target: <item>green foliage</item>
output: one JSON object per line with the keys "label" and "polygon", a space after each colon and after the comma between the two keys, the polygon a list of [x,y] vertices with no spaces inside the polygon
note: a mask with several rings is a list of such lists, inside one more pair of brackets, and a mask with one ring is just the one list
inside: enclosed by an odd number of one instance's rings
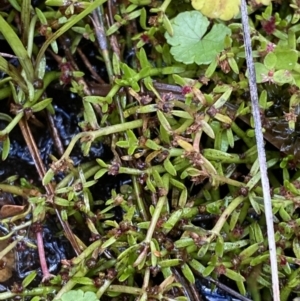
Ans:
{"label": "green foliage", "polygon": [[171,53],[177,61],[187,64],[197,63],[198,65],[211,63],[215,58],[224,48],[224,40],[226,35],[230,35],[231,32],[229,28],[222,24],[215,24],[205,36],[205,34],[209,26],[209,20],[199,12],[195,11],[191,11],[189,12],[184,12],[177,15],[171,22],[173,29],[173,35],[170,35],[167,31],[165,34],[168,44],[171,45]]}
{"label": "green foliage", "polygon": [[57,300],[62,301],[75,301],[73,300],[80,301],[95,301],[99,300],[94,292],[84,292],[81,290],[72,290],[63,294],[60,299]]}
{"label": "green foliage", "polygon": [[[73,136],[61,155],[50,155],[51,163],[45,167],[38,151],[33,154],[40,179],[24,179],[10,174],[0,185],[2,193],[21,197],[25,206],[22,211],[0,220],[13,248],[19,240],[32,246],[30,229],[36,224],[42,224],[46,217],[60,221],[60,228],[69,240],[76,255],[64,261],[62,271],[55,276],[44,275],[48,283],[35,287],[38,276],[34,270],[22,281],[23,290],[0,293],[0,299],[7,300],[15,297],[36,300],[47,298],[61,301],[135,298],[139,300],[194,300],[192,293],[197,277],[208,277],[212,281],[227,278],[234,282],[240,294],[250,294],[254,301],[271,299],[270,291],[272,279],[270,267],[260,168],[258,161],[248,84],[241,22],[238,18],[239,1],[154,1],[142,0],[120,1],[114,7],[102,0],[90,2],[50,0],[32,10],[30,1],[12,1],[11,12],[0,14],[0,30],[19,62],[19,67],[14,67],[4,53],[0,54],[0,68],[3,73],[0,83],[0,98],[3,104],[10,103],[10,111],[0,112],[1,128],[0,132],[2,161],[10,157],[15,128],[20,125],[21,130],[28,124],[26,131],[22,132],[30,150],[38,149],[28,133],[41,131],[34,125],[38,122],[50,127],[45,121],[46,111],[54,115],[53,99],[46,95],[49,86],[76,94],[70,107],[80,105],[80,131]],[[282,301],[288,300],[292,294],[299,294],[299,261],[300,257],[299,228],[300,174],[298,133],[300,96],[300,75],[298,42],[300,38],[299,11],[296,0],[265,7],[254,4],[248,8],[252,15],[251,33],[264,135],[269,176],[272,192],[272,200]],[[102,142],[112,155],[93,159],[89,156]],[[77,147],[85,157],[84,163],[74,166],[73,152]],[[99,195],[98,191],[112,181],[118,182],[107,196]],[[58,62],[50,72],[48,64],[53,64],[53,57]],[[89,57],[89,46],[97,56]],[[4,249],[0,256],[5,256],[10,250]],[[265,5],[271,1],[254,1]],[[137,286],[136,279],[142,279],[141,285]],[[106,71],[99,75],[94,69]],[[190,291],[181,287],[192,286]]]}
{"label": "green foliage", "polygon": [[[298,55],[296,51],[291,49],[281,49],[280,47],[276,47],[275,51],[267,54],[264,59],[263,63],[256,62],[255,64],[257,83],[262,83],[266,82],[273,83],[273,82],[279,85],[282,85],[288,83],[293,84],[299,86],[300,82],[297,80],[297,74],[291,71],[296,68],[297,61]],[[295,74],[295,78],[293,75]]]}
{"label": "green foliage", "polygon": [[240,2],[242,0],[213,0],[209,1],[201,0],[192,0],[192,4],[193,6],[196,10],[200,10],[204,15],[210,18],[219,18],[223,20],[229,20],[231,19],[238,14],[239,10]]}
{"label": "green foliage", "polygon": [[[202,14],[208,17],[213,19],[218,18],[227,21],[238,15],[240,6],[241,4],[241,0],[213,0],[209,1],[203,0],[191,0],[192,4],[193,7],[197,10],[201,11]],[[262,4],[264,5],[268,5],[270,4],[272,0],[257,0],[255,1],[256,5]]]}

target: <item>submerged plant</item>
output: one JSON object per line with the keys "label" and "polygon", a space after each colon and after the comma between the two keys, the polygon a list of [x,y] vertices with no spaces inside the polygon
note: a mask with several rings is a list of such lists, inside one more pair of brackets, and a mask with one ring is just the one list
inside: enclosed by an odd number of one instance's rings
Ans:
{"label": "submerged plant", "polygon": [[[34,178],[5,174],[0,185],[1,191],[15,198],[22,197],[24,206],[7,217],[1,216],[1,239],[14,239],[1,253],[1,259],[22,242],[28,249],[38,247],[41,273],[34,271],[17,280],[12,289],[0,294],[0,301],[18,296],[34,300],[49,299],[65,301],[76,298],[83,300],[136,298],[140,300],[200,300],[200,293],[195,284],[198,279],[221,285],[225,278],[237,291],[226,290],[242,300],[273,300],[269,248],[262,181],[249,94],[248,78],[252,75],[247,69],[238,1],[227,1],[231,6],[218,7],[211,21],[212,7],[201,1],[120,1],[114,7],[110,1],[97,0],[93,2],[48,0],[36,7],[29,1],[12,1],[0,15],[0,35],[12,49],[0,55],[0,68],[3,72],[0,84],[0,99],[10,104],[10,109],[0,113],[0,120],[6,125],[0,132],[2,143],[2,161],[13,156],[14,129],[19,126],[33,160],[38,176]],[[272,5],[271,1],[250,1],[248,9],[251,14],[250,30],[263,131],[266,143],[266,161],[271,192],[279,282],[281,289],[280,301],[299,295],[299,191],[298,152],[299,71],[297,42],[299,38],[297,2]],[[59,272],[50,274],[43,233],[50,218],[59,222],[58,236],[65,235],[73,250],[72,256],[62,260]],[[57,125],[58,108],[64,100],[49,96],[52,88],[71,94],[72,109],[79,105],[78,126],[69,137]],[[45,157],[36,135],[40,125],[50,129],[56,149]],[[280,90],[282,103],[277,100],[276,89]],[[105,145],[109,155],[98,152]],[[80,152],[80,160],[73,155]]]}

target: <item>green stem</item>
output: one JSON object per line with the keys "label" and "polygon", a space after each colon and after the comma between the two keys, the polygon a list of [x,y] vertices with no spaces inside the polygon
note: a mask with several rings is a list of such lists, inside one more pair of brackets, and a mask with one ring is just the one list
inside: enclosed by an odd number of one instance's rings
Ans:
{"label": "green stem", "polygon": [[0,300],[7,300],[12,298],[16,296],[20,296],[24,297],[29,296],[44,296],[49,294],[53,294],[56,290],[57,292],[57,287],[51,286],[45,287],[45,286],[43,287],[38,287],[31,290],[26,290],[21,293],[17,293],[9,292],[0,293]]}
{"label": "green stem", "polygon": [[42,89],[39,89],[35,91],[35,93],[34,97],[32,101],[28,101],[24,104],[23,108],[28,108],[32,106],[40,100],[45,90],[49,85],[52,82],[56,80],[61,76],[61,72],[53,71],[46,73],[43,79],[43,85]]}
{"label": "green stem", "polygon": [[150,175],[151,174],[152,174],[154,170],[158,172],[158,173],[162,173],[165,172],[165,168],[161,165],[156,165],[158,166],[154,166],[145,170],[142,170],[130,168],[124,167],[120,167],[119,172],[120,173],[125,174],[129,174],[135,176],[137,176],[142,175],[146,173]]}
{"label": "green stem", "polygon": [[148,267],[147,266],[144,276],[142,289],[145,291],[146,291],[149,286],[150,274],[150,268]]}
{"label": "green stem", "polygon": [[[98,166],[96,165],[92,167],[85,172],[84,173],[84,178],[87,180],[88,179],[97,173],[101,168],[98,164]],[[75,181],[75,184],[81,182],[81,179],[79,179]]]}
{"label": "green stem", "polygon": [[111,285],[108,290],[110,292],[116,292],[128,294],[135,295],[141,295],[143,293],[143,289],[142,289],[135,287],[131,287],[119,285]]}
{"label": "green stem", "polygon": [[102,296],[108,289],[110,287],[113,280],[108,280],[106,279],[99,289],[96,294],[98,299],[100,299]]}
{"label": "green stem", "polygon": [[90,162],[84,163],[76,168],[74,168],[61,182],[60,181],[56,187],[56,191],[57,190],[61,188],[66,187],[69,185],[70,181],[72,181],[75,176],[78,177],[78,172],[77,168],[81,168],[84,173],[85,176],[86,177],[85,173],[91,169],[95,166],[95,162],[91,161],[93,162]]}
{"label": "green stem", "polygon": [[231,127],[231,128],[237,136],[243,140],[247,146],[247,147],[251,148],[255,143],[253,139],[249,138],[243,130],[239,127],[238,126],[235,122],[232,122]]}
{"label": "green stem", "polygon": [[86,137],[86,138],[90,138],[93,140],[102,136],[110,135],[111,134],[120,132],[125,131],[129,129],[133,129],[141,127],[143,124],[143,120],[140,119],[122,124],[119,124],[99,129],[99,130],[87,132],[83,132],[76,135],[71,141],[61,159],[65,159],[68,158],[76,143],[79,139]]}
{"label": "green stem", "polygon": [[165,13],[165,12],[167,8],[171,2],[173,0],[165,0],[163,4],[161,5],[160,10]]}
{"label": "green stem", "polygon": [[71,260],[72,264],[73,265],[77,265],[90,255],[94,250],[102,245],[102,241],[101,240],[97,240],[89,246],[79,255],[73,259]]}
{"label": "green stem", "polygon": [[191,109],[191,106],[187,105],[183,102],[178,100],[174,100],[174,106],[177,107],[181,108],[183,111],[187,112],[192,116],[194,116],[196,110]]}
{"label": "green stem", "polygon": [[174,133],[179,135],[186,131],[188,127],[192,125],[194,122],[194,120],[190,119],[185,120],[175,131],[174,129]]}
{"label": "green stem", "polygon": [[228,178],[227,177],[216,174],[211,176],[213,177],[213,178],[223,183],[225,183],[233,186],[240,187],[246,187],[246,185],[245,184],[232,179]]}
{"label": "green stem", "polygon": [[8,135],[18,123],[22,118],[24,116],[24,112],[22,111],[18,113],[14,118],[8,125],[4,130],[0,131],[0,137],[2,137]]}
{"label": "green stem", "polygon": [[226,221],[230,215],[245,199],[245,197],[241,196],[239,196],[233,200],[226,209],[225,209],[220,217],[214,227],[211,231],[214,235],[215,234],[219,235],[222,228]]}
{"label": "green stem", "polygon": [[144,242],[147,244],[150,244],[157,223],[164,205],[167,200],[166,196],[161,196],[163,197],[160,197],[155,208],[150,224],[150,226],[147,232],[147,234]]}
{"label": "green stem", "polygon": [[120,86],[116,84],[114,84],[112,88],[110,90],[106,97],[108,98],[112,98],[116,95],[119,90],[120,90],[121,86]]}
{"label": "green stem", "polygon": [[257,265],[259,266],[255,266],[246,281],[247,283],[247,288],[251,295],[251,298],[255,301],[261,301],[260,289],[258,288],[258,284],[257,280],[262,271],[261,270],[261,265]]}
{"label": "green stem", "polygon": [[147,211],[142,197],[141,196],[142,192],[139,184],[137,181],[136,176],[132,176],[133,187],[134,189],[135,195],[137,199],[137,204],[140,212],[144,221],[148,221],[149,219]]}
{"label": "green stem", "polygon": [[16,226],[11,230],[10,230],[9,234],[0,237],[0,241],[6,240],[6,239],[10,237],[15,233],[20,230],[24,229],[30,226],[31,226],[32,222],[33,221],[29,221],[27,222],[22,224],[18,226]]}
{"label": "green stem", "polygon": [[20,187],[7,184],[0,183],[0,188],[1,192],[5,192],[10,193],[14,195],[23,196],[21,197],[27,198],[31,196],[36,196],[37,192],[37,191],[32,189],[22,188]]}
{"label": "green stem", "polygon": [[12,250],[13,250],[18,243],[19,242],[23,239],[23,237],[19,237],[2,250],[1,249],[0,256],[0,260]]}
{"label": "green stem", "polygon": [[[54,299],[52,300],[57,300],[61,299],[61,296],[65,293],[71,290],[77,283],[77,282],[71,279],[70,279],[57,293]],[[88,269],[89,268],[85,267],[83,268],[75,274],[74,275],[73,277],[84,277],[88,271]]]}
{"label": "green stem", "polygon": [[126,118],[137,113],[147,113],[156,112],[157,110],[157,105],[155,104],[149,104],[151,105],[143,106],[137,106],[131,107],[127,109],[123,112],[123,116]]}
{"label": "green stem", "polygon": [[58,37],[59,37],[80,21],[95,9],[107,1],[105,0],[96,0],[93,2],[85,9],[71,20],[70,20],[66,23],[47,39],[41,48],[37,56],[35,67],[35,74],[37,77],[39,66],[40,64],[45,52],[51,43],[58,39]]}
{"label": "green stem", "polygon": [[10,223],[14,223],[19,220],[24,220],[29,213],[31,213],[32,209],[32,205],[30,203],[28,207],[25,211],[23,211],[20,213],[11,217],[7,217],[7,218],[1,220],[2,225],[3,224]]}

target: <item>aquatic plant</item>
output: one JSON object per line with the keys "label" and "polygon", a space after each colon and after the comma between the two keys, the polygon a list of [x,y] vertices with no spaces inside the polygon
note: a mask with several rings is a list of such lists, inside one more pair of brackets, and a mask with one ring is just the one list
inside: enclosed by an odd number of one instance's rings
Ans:
{"label": "aquatic plant", "polygon": [[[269,265],[271,240],[267,233],[265,193],[256,142],[249,85],[251,78],[251,67],[255,67],[259,107],[266,146],[266,163],[270,183],[276,252],[281,300],[288,300],[299,294],[299,177],[298,134],[299,86],[298,42],[299,36],[299,9],[297,1],[249,1],[248,6],[254,63],[250,68],[246,61],[242,24],[238,1],[226,1],[233,6],[216,8],[212,20],[211,8],[202,1],[140,0],[120,1],[114,6],[112,1],[98,0],[93,2],[53,0],[37,3],[25,1],[10,1],[0,12],[0,31],[7,48],[0,56],[0,99],[11,107],[0,113],[3,161],[13,157],[14,134],[19,125],[37,172],[37,176],[5,174],[0,185],[1,192],[15,199],[22,197],[22,207],[9,204],[10,213],[1,216],[1,240],[12,239],[1,252],[1,259],[13,249],[17,254],[26,248],[38,248],[40,271],[32,271],[16,281],[11,290],[0,293],[0,301],[18,296],[33,300],[51,299],[55,300],[86,299],[121,300],[129,297],[141,300],[200,300],[201,293],[196,288],[196,282],[200,280],[207,285],[218,285],[241,300],[278,300],[279,296],[272,295],[272,270]],[[57,236],[67,238],[73,253],[63,260],[59,272],[51,273],[45,252],[45,227],[51,218],[58,222]],[[63,135],[55,120],[59,105],[65,100],[47,96],[55,89],[70,97],[70,111],[79,105],[82,110],[77,115],[79,128],[73,131],[72,136]],[[41,128],[51,131],[54,148],[44,156],[43,150],[36,141]],[[98,150],[103,147],[108,151],[105,155]]]}

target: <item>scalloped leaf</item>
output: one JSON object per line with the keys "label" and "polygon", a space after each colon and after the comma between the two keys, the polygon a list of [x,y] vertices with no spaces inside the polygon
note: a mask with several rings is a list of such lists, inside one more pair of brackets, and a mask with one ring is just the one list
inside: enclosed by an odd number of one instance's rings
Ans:
{"label": "scalloped leaf", "polygon": [[93,292],[87,291],[89,292],[84,292],[81,290],[72,290],[63,294],[59,300],[60,301],[75,301],[73,300],[81,301],[97,301],[98,299],[95,293]]}
{"label": "scalloped leaf", "polygon": [[173,36],[170,36],[166,31],[165,36],[169,45],[171,45],[171,49],[170,51],[176,61],[185,63],[186,64],[190,64],[195,63],[199,65],[202,64],[210,64],[224,48],[224,40],[226,36],[231,34],[231,30],[223,24],[215,24],[210,31],[206,33],[210,23],[207,18],[197,11],[188,11],[179,14],[171,21],[173,28]]}

